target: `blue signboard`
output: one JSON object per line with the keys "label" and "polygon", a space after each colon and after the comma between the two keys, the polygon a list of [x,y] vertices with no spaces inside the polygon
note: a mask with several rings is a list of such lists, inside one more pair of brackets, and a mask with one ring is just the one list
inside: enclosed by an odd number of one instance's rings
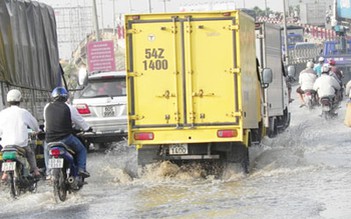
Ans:
{"label": "blue signboard", "polygon": [[338,18],[347,19],[351,19],[351,0],[337,0],[337,16]]}

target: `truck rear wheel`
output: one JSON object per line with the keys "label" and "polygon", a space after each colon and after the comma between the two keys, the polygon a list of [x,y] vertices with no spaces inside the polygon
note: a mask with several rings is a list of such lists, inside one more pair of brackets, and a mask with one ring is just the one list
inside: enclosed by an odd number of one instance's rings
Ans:
{"label": "truck rear wheel", "polygon": [[273,138],[277,136],[278,132],[277,127],[278,129],[277,124],[278,126],[277,121],[278,120],[274,117],[270,117],[269,120],[269,124],[268,133],[267,133],[269,138]]}
{"label": "truck rear wheel", "polygon": [[249,159],[249,147],[242,143],[231,143],[231,147],[229,152],[228,150],[226,153],[226,161],[229,163],[236,163],[240,164],[244,173],[249,173],[249,168],[250,164]]}

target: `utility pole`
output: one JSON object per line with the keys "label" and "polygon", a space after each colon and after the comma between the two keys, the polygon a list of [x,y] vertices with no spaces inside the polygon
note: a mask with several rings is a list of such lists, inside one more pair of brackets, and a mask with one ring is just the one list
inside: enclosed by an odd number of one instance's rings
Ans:
{"label": "utility pole", "polygon": [[96,4],[96,0],[93,0],[93,14],[94,24],[96,37],[96,41],[100,41],[99,27],[98,23],[97,12]]}
{"label": "utility pole", "polygon": [[102,32],[104,32],[104,24],[103,9],[103,4],[102,0],[100,0],[101,8],[101,24]]}
{"label": "utility pole", "polygon": [[268,18],[267,4],[267,0],[265,0],[265,14]]}
{"label": "utility pole", "polygon": [[164,4],[164,12],[166,12],[166,0],[163,0]]}
{"label": "utility pole", "polygon": [[152,13],[151,0],[148,0],[148,3],[149,13]]}
{"label": "utility pole", "polygon": [[286,15],[285,0],[283,0],[283,15],[284,31],[284,37],[285,53],[285,60],[286,64],[289,64],[288,46],[287,32]]}
{"label": "utility pole", "polygon": [[116,21],[115,6],[115,0],[111,0],[113,1],[113,35],[115,35],[115,34],[116,30],[115,32],[116,28]]}

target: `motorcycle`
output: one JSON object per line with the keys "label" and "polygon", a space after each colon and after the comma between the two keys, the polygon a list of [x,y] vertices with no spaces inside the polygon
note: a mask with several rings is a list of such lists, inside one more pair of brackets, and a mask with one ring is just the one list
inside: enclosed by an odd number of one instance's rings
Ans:
{"label": "motorcycle", "polygon": [[8,174],[8,181],[10,188],[11,196],[16,199],[22,192],[24,193],[28,191],[34,193],[37,191],[37,182],[41,179],[31,175],[29,169],[29,164],[26,157],[25,149],[18,146],[13,145],[11,146],[6,146],[2,151],[2,160],[3,158],[2,169],[3,173]]}
{"label": "motorcycle", "polygon": [[333,118],[338,114],[336,113],[335,112],[335,111],[338,105],[339,104],[334,101],[334,97],[330,96],[328,97],[324,97],[320,99],[321,109],[322,107],[322,112],[321,117],[326,119],[327,120]]}
{"label": "motorcycle", "polygon": [[305,101],[308,109],[311,110],[316,106],[318,105],[318,101],[316,97],[316,91],[312,90],[305,90],[304,93]]}
{"label": "motorcycle", "polygon": [[48,164],[48,168],[52,170],[53,183],[54,191],[54,195],[56,202],[65,201],[67,196],[67,192],[71,193],[79,191],[83,186],[88,183],[84,182],[84,177],[80,176],[78,172],[78,168],[75,157],[75,152],[67,145],[61,142],[52,142],[47,145],[48,147],[50,157]]}

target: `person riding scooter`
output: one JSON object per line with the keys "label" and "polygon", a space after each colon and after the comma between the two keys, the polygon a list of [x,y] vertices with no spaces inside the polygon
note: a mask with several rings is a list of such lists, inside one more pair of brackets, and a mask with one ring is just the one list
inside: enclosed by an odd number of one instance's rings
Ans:
{"label": "person riding scooter", "polygon": [[338,101],[335,97],[337,92],[341,89],[341,87],[339,83],[334,77],[329,75],[330,69],[329,65],[324,65],[322,68],[322,72],[321,77],[317,78],[313,86],[313,89],[317,91],[319,99],[323,98],[324,97],[332,97],[336,103]]}
{"label": "person riding scooter", "polygon": [[319,57],[318,62],[319,63],[315,65],[313,69],[315,73],[316,75],[317,73],[317,77],[320,77],[322,72],[322,68],[324,64],[325,59],[323,58],[325,57]]}
{"label": "person riding scooter", "polygon": [[306,68],[302,71],[301,72],[299,76],[299,82],[300,86],[296,89],[296,91],[298,94],[301,101],[301,103],[300,107],[306,106],[305,105],[304,95],[307,90],[311,91],[315,96],[315,91],[312,92],[314,83],[316,81],[317,77],[313,69],[314,63],[309,61],[306,65]]}
{"label": "person riding scooter", "polygon": [[[0,112],[0,127],[1,145],[5,147],[8,146],[17,146],[22,148],[25,150],[26,156],[32,172],[35,177],[39,177],[40,173],[36,163],[35,155],[32,149],[28,144],[28,126],[35,132],[39,132],[39,126],[37,121],[30,112],[25,109],[19,107],[20,103],[22,100],[22,95],[20,91],[16,89],[11,89],[7,94],[7,101],[10,107],[5,109]],[[2,180],[3,181],[7,180],[7,175],[3,173]]]}
{"label": "person riding scooter", "polygon": [[[47,143],[60,141],[67,145],[76,153],[77,165],[79,169],[79,173],[82,177],[86,178],[91,175],[86,171],[86,166],[87,150],[80,140],[73,135],[74,131],[72,124],[81,129],[85,131],[92,131],[92,129],[79,114],[76,108],[66,103],[68,99],[68,93],[66,89],[62,87],[58,87],[53,90],[51,95],[53,100],[53,102],[47,104],[44,108],[44,119],[45,121],[44,126],[46,133],[45,137]],[[48,159],[48,156],[46,156],[46,164]]]}

